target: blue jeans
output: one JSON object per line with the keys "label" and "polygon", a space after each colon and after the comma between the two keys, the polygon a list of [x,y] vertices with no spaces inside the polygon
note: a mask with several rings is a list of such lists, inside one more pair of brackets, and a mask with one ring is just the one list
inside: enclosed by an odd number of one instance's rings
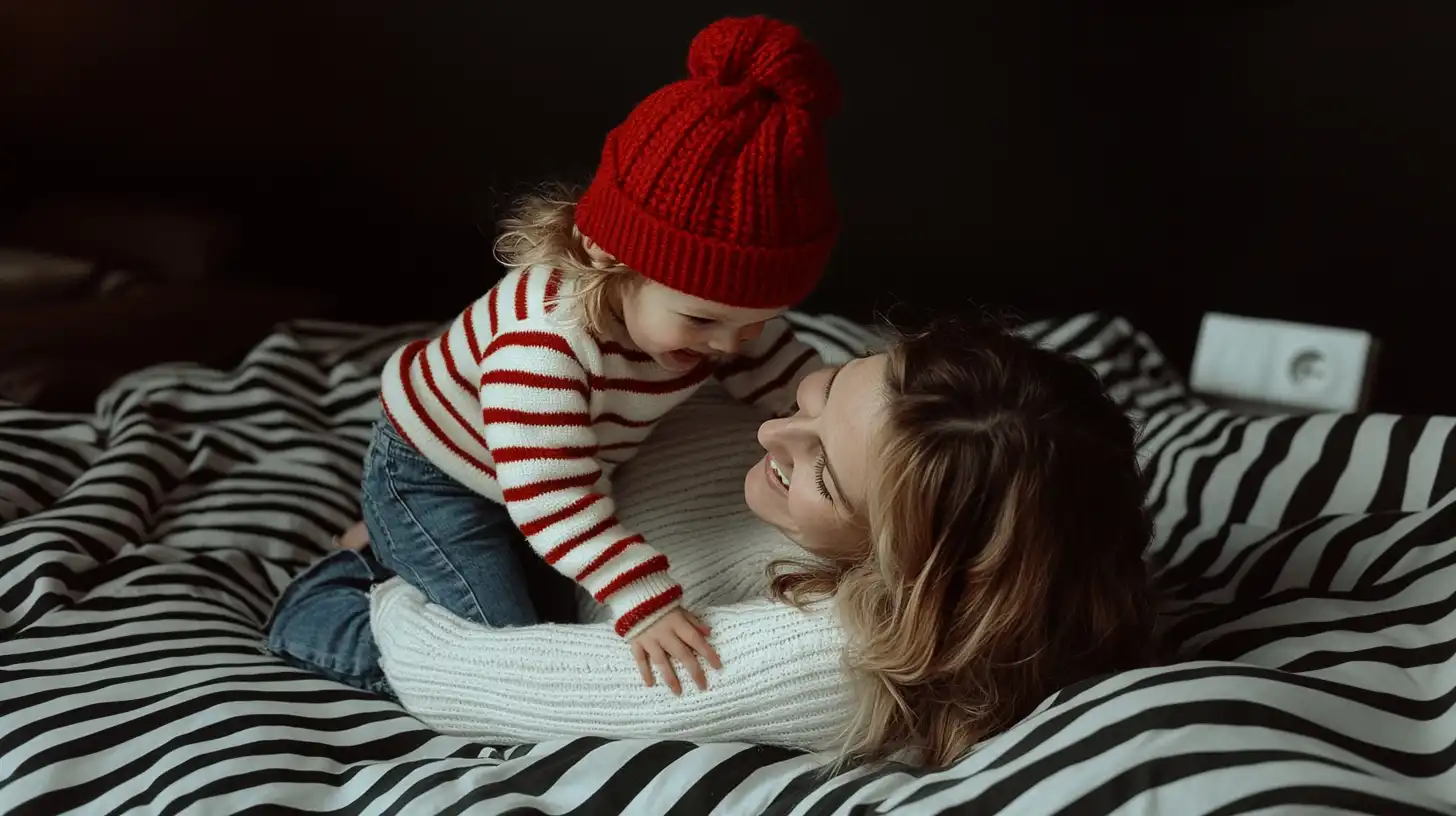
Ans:
{"label": "blue jeans", "polygon": [[379,653],[370,628],[369,592],[372,585],[392,577],[369,549],[361,551],[339,550],[330,554],[297,577],[282,593],[266,628],[268,650],[291,665],[348,685],[394,699],[379,661]]}
{"label": "blue jeans", "polygon": [[435,603],[466,620],[497,627],[529,625],[544,621],[571,622],[575,619],[575,584],[559,574],[531,549],[503,506],[477,494],[438,469],[399,435],[386,418],[377,423],[364,463],[361,504],[371,543],[368,551],[335,551],[302,574],[281,595],[269,623],[268,648],[291,664],[356,687],[391,696],[378,665],[378,651],[368,623],[368,591],[371,586],[397,574]]}

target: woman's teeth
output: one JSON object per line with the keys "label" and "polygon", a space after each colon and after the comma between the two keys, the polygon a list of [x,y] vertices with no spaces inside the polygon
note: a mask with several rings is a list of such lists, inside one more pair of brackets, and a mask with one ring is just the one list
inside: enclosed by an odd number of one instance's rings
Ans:
{"label": "woman's teeth", "polygon": [[789,478],[781,468],[776,461],[770,458],[769,463],[770,469],[782,485],[787,488],[790,484]]}

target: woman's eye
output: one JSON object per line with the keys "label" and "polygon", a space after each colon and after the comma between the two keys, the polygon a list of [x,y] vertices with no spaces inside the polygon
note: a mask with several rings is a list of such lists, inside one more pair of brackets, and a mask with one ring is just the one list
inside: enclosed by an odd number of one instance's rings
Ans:
{"label": "woman's eye", "polygon": [[824,477],[825,470],[827,466],[827,458],[821,454],[815,465],[814,472],[817,489],[823,498],[832,501],[833,499],[831,494],[827,487]]}

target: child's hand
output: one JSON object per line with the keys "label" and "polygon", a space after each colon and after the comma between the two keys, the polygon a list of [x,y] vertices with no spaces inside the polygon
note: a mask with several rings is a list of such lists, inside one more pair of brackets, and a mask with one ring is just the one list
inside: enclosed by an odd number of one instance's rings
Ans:
{"label": "child's hand", "polygon": [[650,687],[656,684],[651,666],[656,665],[674,695],[681,695],[681,685],[672,664],[674,658],[687,668],[700,690],[707,690],[707,680],[697,656],[703,656],[715,670],[721,669],[721,662],[715,650],[707,643],[706,635],[712,631],[695,616],[680,607],[657,621],[632,640],[632,650],[646,686]]}

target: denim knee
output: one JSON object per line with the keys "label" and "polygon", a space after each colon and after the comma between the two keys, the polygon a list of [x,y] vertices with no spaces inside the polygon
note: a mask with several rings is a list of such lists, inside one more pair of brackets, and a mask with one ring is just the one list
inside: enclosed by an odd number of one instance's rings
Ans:
{"label": "denim knee", "polygon": [[381,667],[369,620],[369,591],[373,584],[389,576],[368,553],[341,550],[333,553],[296,578],[284,591],[273,611],[267,630],[267,649],[289,664],[354,687],[391,696]]}

